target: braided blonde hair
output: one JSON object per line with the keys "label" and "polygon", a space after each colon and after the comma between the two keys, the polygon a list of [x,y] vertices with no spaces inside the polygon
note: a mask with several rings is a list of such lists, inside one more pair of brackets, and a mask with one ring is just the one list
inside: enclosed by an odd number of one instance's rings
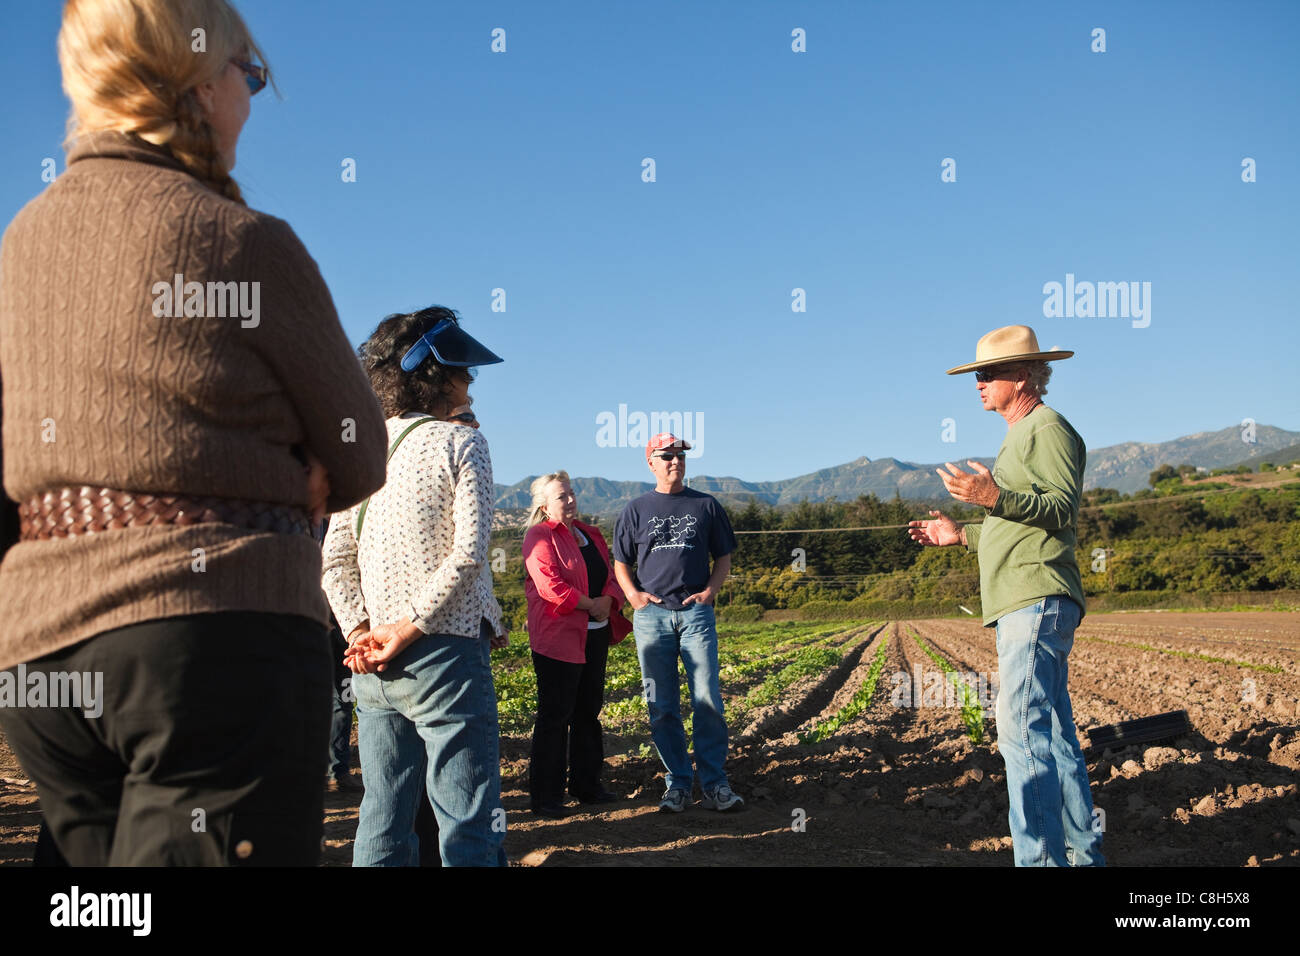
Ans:
{"label": "braided blonde hair", "polygon": [[[255,58],[267,63],[237,11],[225,0],[66,0],[58,42],[64,89],[72,104],[65,146],[82,134],[106,129],[132,133],[153,144],[165,147],[189,172],[218,193],[243,204],[242,194],[219,153],[212,128],[204,116],[194,89],[221,76],[231,58]],[[197,29],[203,31],[203,51],[195,51]]]}

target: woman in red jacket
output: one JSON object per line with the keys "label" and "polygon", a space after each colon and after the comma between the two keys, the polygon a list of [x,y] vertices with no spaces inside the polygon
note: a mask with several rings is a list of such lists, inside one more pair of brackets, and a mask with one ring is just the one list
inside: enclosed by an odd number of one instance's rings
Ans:
{"label": "woman in red jacket", "polygon": [[531,485],[533,507],[523,545],[527,578],[528,632],[539,692],[530,769],[531,810],[536,814],[557,819],[565,816],[564,796],[567,754],[569,794],[583,803],[604,803],[618,799],[599,781],[603,763],[602,729],[598,716],[603,705],[606,662],[609,646],[624,639],[633,627],[620,611],[626,600],[613,572],[606,540],[597,528],[577,521],[577,503],[566,472],[560,471],[537,478]]}

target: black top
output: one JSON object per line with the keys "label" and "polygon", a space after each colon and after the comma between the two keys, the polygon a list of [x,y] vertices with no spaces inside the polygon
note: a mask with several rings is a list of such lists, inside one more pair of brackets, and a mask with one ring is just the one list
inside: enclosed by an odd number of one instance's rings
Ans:
{"label": "black top", "polygon": [[594,598],[599,597],[607,582],[607,568],[604,559],[590,537],[584,534],[585,545],[581,546],[582,554],[586,565],[589,584],[589,592],[588,597]]}

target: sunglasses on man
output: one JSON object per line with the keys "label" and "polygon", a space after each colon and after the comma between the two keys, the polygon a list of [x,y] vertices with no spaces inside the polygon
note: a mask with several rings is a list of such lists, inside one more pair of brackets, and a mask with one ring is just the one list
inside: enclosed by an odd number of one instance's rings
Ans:
{"label": "sunglasses on man", "polygon": [[651,456],[663,461],[671,461],[675,459],[684,460],[687,454],[683,451],[679,451],[677,452],[667,452],[657,453]]}
{"label": "sunglasses on man", "polygon": [[978,383],[987,383],[1006,376],[1012,373],[1012,369],[1006,367],[996,368],[984,369],[975,371],[975,378]]}

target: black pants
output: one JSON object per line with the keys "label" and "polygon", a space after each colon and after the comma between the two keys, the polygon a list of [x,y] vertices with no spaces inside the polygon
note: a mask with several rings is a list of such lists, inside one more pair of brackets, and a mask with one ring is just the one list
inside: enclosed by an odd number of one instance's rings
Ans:
{"label": "black pants", "polygon": [[343,662],[348,646],[331,613],[331,626],[329,630],[329,638],[333,660],[332,710],[327,758],[327,776],[339,780],[348,777],[350,761],[350,736],[353,725],[354,707],[354,696],[351,691],[352,671]]}
{"label": "black pants", "polygon": [[567,756],[569,793],[577,799],[590,799],[602,790],[600,779],[603,764],[602,728],[598,718],[603,701],[610,631],[607,625],[602,629],[587,631],[586,663],[578,664],[559,661],[533,652],[532,657],[537,680],[538,700],[530,767],[530,795],[533,806],[563,803],[564,798]]}
{"label": "black pants", "polygon": [[29,777],[36,783],[42,810],[58,849],[71,865],[315,865],[319,860],[323,830],[326,743],[329,730],[332,665],[325,627],[296,615],[224,612],[169,618],[116,629],[22,666],[29,682],[35,672],[102,675],[102,694],[93,707],[48,707],[0,708],[0,726]]}

